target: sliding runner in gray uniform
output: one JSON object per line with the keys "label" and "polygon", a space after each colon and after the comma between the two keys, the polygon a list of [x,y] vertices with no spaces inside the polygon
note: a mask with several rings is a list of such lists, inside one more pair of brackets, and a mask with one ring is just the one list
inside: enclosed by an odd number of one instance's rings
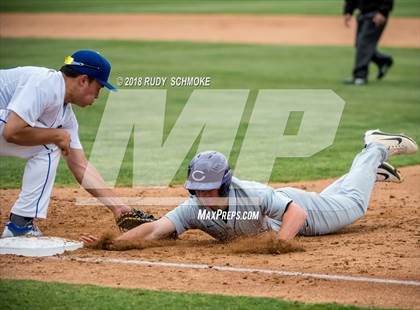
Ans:
{"label": "sliding runner in gray uniform", "polygon": [[304,209],[308,215],[304,227],[300,230],[300,234],[305,235],[318,235],[332,233],[354,222],[363,217],[367,210],[371,194],[375,184],[377,172],[377,167],[388,157],[388,152],[386,148],[383,144],[376,142],[371,142],[355,158],[349,173],[343,176],[325,189],[320,194],[293,188],[285,188],[279,189],[279,193],[283,194],[290,198]]}
{"label": "sliding runner in gray uniform", "polygon": [[[387,134],[377,130],[372,130],[365,133],[365,147],[355,158],[349,172],[330,185],[320,193],[308,192],[290,187],[275,189],[259,183],[239,180],[233,177],[225,157],[220,153],[213,151],[200,153],[193,159],[188,168],[188,179],[185,186],[191,195],[187,200],[158,220],[135,228],[121,235],[118,239],[123,240],[138,239],[151,240],[164,238],[175,232],[179,235],[189,229],[199,229],[220,240],[226,240],[245,235],[252,235],[271,230],[278,231],[279,239],[288,240],[297,235],[321,235],[335,232],[363,217],[367,210],[371,194],[377,180],[402,181],[398,171],[384,161],[390,156],[415,153],[418,148],[415,140],[403,135]],[[93,236],[85,236],[83,241],[90,242],[96,240]]]}

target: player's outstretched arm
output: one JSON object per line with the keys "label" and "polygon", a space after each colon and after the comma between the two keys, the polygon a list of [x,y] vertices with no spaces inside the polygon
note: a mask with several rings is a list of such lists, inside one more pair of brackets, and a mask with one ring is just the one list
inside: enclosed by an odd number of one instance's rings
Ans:
{"label": "player's outstretched arm", "polygon": [[[158,220],[150,223],[147,223],[132,229],[124,233],[114,240],[117,241],[141,241],[139,240],[147,241],[151,241],[156,240],[163,239],[173,234],[176,230],[175,225],[169,220],[165,217],[163,217]],[[100,239],[95,236],[85,234],[81,236],[80,240],[87,244],[95,243]]]}
{"label": "player's outstretched arm", "polygon": [[107,207],[111,210],[116,218],[120,216],[122,213],[130,211],[132,209],[123,203],[115,194],[113,190],[106,185],[100,174],[96,169],[86,158],[83,149],[74,149],[70,148],[68,155],[64,157],[70,170],[78,182],[80,184],[92,195],[97,198]]}
{"label": "player's outstretched arm", "polygon": [[165,217],[159,218],[159,220],[141,225],[126,232],[117,238],[116,240],[142,240],[149,241],[163,239],[169,236],[175,232],[176,228],[174,224],[169,220]]}
{"label": "player's outstretched arm", "polygon": [[306,211],[298,205],[292,202],[288,207],[282,218],[282,224],[279,233],[279,238],[283,240],[290,240],[296,236],[303,225],[307,217]]}

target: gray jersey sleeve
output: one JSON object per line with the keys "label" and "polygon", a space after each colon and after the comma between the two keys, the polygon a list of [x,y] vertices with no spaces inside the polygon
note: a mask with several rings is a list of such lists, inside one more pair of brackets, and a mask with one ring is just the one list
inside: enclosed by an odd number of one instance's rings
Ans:
{"label": "gray jersey sleeve", "polygon": [[280,220],[285,212],[288,206],[293,200],[278,192],[277,192],[271,188],[267,188],[264,192],[261,203],[262,213],[268,217],[273,219]]}
{"label": "gray jersey sleeve", "polygon": [[189,229],[194,229],[198,228],[198,208],[192,197],[190,198],[165,215],[165,217],[171,221],[176,227],[177,234],[179,235]]}

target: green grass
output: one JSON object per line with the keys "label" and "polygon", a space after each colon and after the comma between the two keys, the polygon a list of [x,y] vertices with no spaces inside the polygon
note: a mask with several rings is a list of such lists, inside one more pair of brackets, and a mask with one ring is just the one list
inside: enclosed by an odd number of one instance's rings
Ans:
{"label": "green grass", "polygon": [[291,309],[312,310],[367,309],[354,306],[349,306],[334,304],[306,304],[299,302],[288,302],[271,298],[262,298],[239,296],[226,296],[213,294],[193,293],[178,293],[137,289],[112,288],[89,285],[78,285],[53,282],[44,282],[24,280],[0,280],[0,308],[5,309],[121,309],[247,309]]}
{"label": "green grass", "polygon": [[[332,89],[347,102],[334,144],[311,158],[281,158],[276,161],[270,181],[283,181],[315,179],[341,175],[347,171],[354,156],[362,147],[362,135],[367,128],[379,128],[392,132],[404,132],[420,141],[419,121],[420,117],[420,61],[418,49],[382,49],[394,56],[396,64],[384,81],[375,81],[376,68],[372,68],[370,84],[365,87],[344,86],[340,81],[350,73],[355,51],[349,47],[306,47],[191,43],[63,40],[30,39],[0,39],[0,68],[22,65],[31,65],[58,68],[66,55],[77,49],[89,48],[101,51],[113,63],[112,82],[119,76],[211,76],[213,89],[230,88],[252,89],[251,94],[230,160],[234,166],[246,128],[246,122],[258,89]],[[80,124],[79,131],[86,153],[90,152],[102,114],[107,96],[105,91],[96,104],[86,109],[74,108]],[[165,133],[168,134],[193,88],[169,88],[168,93]],[[24,161],[12,158],[1,158],[0,188],[19,187]],[[131,185],[132,147],[130,143],[118,180],[120,186]],[[62,160],[59,167],[56,185],[76,184]],[[393,158],[391,162],[399,166],[420,163],[420,156],[414,155]],[[193,148],[173,182],[182,183],[185,177],[186,165],[194,153]],[[296,120],[288,130],[293,133]]]}
{"label": "green grass", "polygon": [[[124,12],[159,13],[205,13],[244,14],[293,14],[316,15],[341,15],[344,0],[125,0],[121,1],[115,0],[89,0],[85,1],[55,0],[23,0],[7,1],[3,0],[0,4],[0,11],[9,12]],[[394,13],[391,13],[396,16],[420,16],[420,2],[416,0],[400,0],[396,2]]]}

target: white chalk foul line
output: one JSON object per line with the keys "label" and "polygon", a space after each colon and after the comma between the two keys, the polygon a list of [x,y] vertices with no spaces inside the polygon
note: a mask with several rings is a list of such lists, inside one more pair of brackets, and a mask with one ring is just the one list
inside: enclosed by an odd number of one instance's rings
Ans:
{"label": "white chalk foul line", "polygon": [[73,257],[62,256],[58,257],[50,257],[53,259],[58,259],[71,261],[114,264],[131,265],[142,265],[181,268],[196,269],[203,269],[245,273],[255,273],[274,274],[284,276],[291,276],[309,278],[313,278],[336,281],[346,281],[361,282],[376,283],[391,284],[411,286],[420,286],[420,281],[410,280],[400,280],[379,278],[375,278],[355,276],[336,275],[315,273],[284,271],[254,268],[235,267],[223,266],[215,266],[203,264],[178,263],[157,261],[137,260],[130,260],[107,258],[83,257]]}

